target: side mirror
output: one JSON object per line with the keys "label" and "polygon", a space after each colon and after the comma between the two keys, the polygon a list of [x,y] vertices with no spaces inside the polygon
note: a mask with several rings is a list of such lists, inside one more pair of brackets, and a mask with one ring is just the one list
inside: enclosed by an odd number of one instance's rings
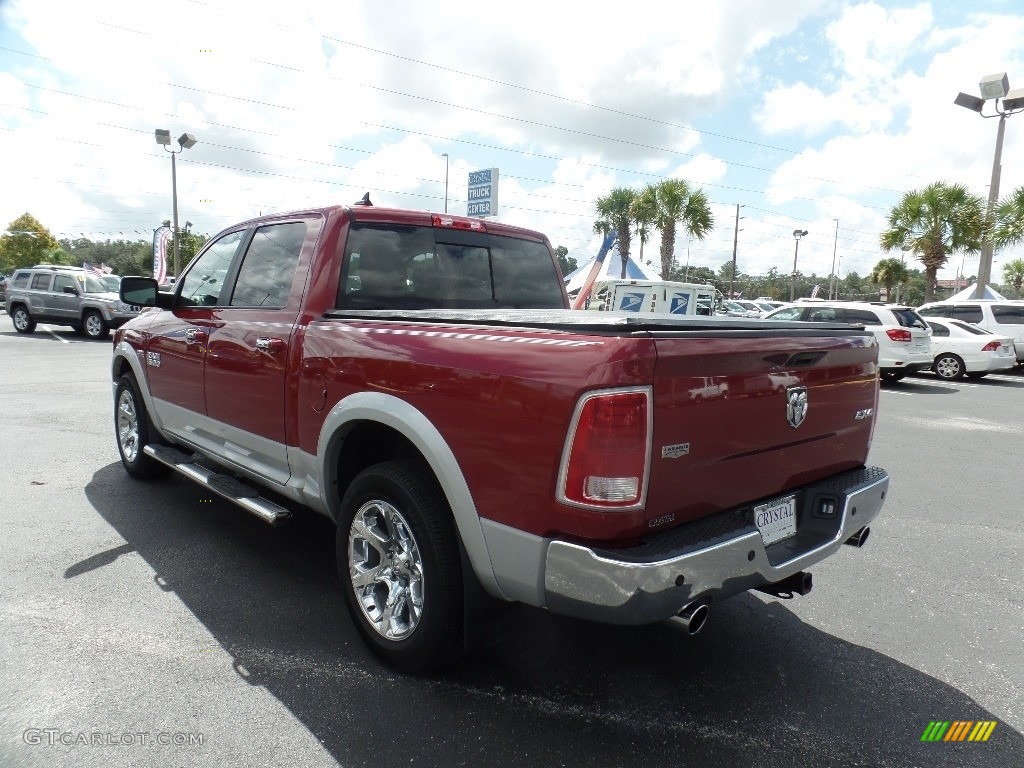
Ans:
{"label": "side mirror", "polygon": [[122,278],[119,291],[121,301],[133,305],[144,307],[150,307],[171,308],[173,301],[173,295],[160,293],[156,280],[146,277],[127,276]]}
{"label": "side mirror", "polygon": [[77,289],[73,286],[64,286],[62,290],[63,293],[77,296],[79,293]]}

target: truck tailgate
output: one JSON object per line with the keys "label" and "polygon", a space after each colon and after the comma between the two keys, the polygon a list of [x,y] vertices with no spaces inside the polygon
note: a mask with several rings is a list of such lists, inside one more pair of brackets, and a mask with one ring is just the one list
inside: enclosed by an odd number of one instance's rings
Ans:
{"label": "truck tailgate", "polygon": [[863,331],[750,330],[716,334],[655,334],[657,354],[654,387],[654,432],[647,512],[648,520],[679,524],[752,501],[772,498],[796,487],[866,463],[878,400],[877,347],[872,335]]}

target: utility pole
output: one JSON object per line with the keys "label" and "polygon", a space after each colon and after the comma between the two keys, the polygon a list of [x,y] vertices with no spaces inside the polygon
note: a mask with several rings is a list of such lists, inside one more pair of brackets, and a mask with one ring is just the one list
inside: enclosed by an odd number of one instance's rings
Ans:
{"label": "utility pole", "polygon": [[833,284],[835,277],[837,249],[839,223],[839,219],[834,219],[836,225],[835,234],[834,249],[832,267],[832,273],[830,274],[829,291],[829,300],[833,300]]}
{"label": "utility pole", "polygon": [[729,299],[733,299],[733,285],[736,277],[737,261],[737,256],[738,234],[739,229],[738,224],[741,217],[739,214],[741,205],[736,203],[736,210],[734,236],[734,242],[732,262],[732,268],[730,276],[729,289]]}

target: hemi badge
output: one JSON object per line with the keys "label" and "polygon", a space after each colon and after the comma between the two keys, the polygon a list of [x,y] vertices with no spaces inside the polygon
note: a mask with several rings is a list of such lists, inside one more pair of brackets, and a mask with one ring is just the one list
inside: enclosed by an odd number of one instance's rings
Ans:
{"label": "hemi badge", "polygon": [[873,413],[873,409],[869,408],[860,410],[854,416],[855,420],[862,420],[867,419],[871,417]]}
{"label": "hemi badge", "polygon": [[689,443],[678,444],[663,446],[661,453],[661,458],[667,458],[674,459],[688,454],[690,447]]}

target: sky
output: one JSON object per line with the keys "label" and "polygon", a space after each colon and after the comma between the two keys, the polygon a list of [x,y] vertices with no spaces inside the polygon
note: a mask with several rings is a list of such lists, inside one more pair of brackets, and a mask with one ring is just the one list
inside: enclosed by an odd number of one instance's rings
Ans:
{"label": "sky", "polygon": [[[637,188],[674,176],[706,191],[716,221],[703,242],[677,237],[677,261],[716,269],[736,255],[739,272],[792,272],[796,229],[809,231],[799,244],[799,272],[867,275],[884,254],[877,245],[888,214],[905,193],[936,181],[959,183],[987,199],[998,122],[952,104],[959,91],[978,95],[981,77],[1006,71],[1012,88],[1024,86],[1024,6],[1017,0],[886,2],[715,0],[586,5],[535,0],[491,4],[459,0],[407,3],[353,0],[293,0],[287,3],[181,0],[165,6],[122,0],[0,0],[0,229],[28,211],[57,237],[146,240],[172,212],[171,155],[154,140],[155,128],[198,140],[176,157],[179,224],[209,235],[254,215],[356,201],[367,191],[376,205],[465,214],[469,172],[492,167],[499,170],[498,220],[541,231],[581,264],[597,252],[594,201],[617,186]],[[999,197],[1024,185],[1024,119],[1007,118]],[[978,256],[953,257],[939,278],[977,274]],[[995,253],[992,276],[999,282],[1003,262],[1024,256],[1018,247]],[[644,245],[644,260],[658,262],[657,234]]]}

